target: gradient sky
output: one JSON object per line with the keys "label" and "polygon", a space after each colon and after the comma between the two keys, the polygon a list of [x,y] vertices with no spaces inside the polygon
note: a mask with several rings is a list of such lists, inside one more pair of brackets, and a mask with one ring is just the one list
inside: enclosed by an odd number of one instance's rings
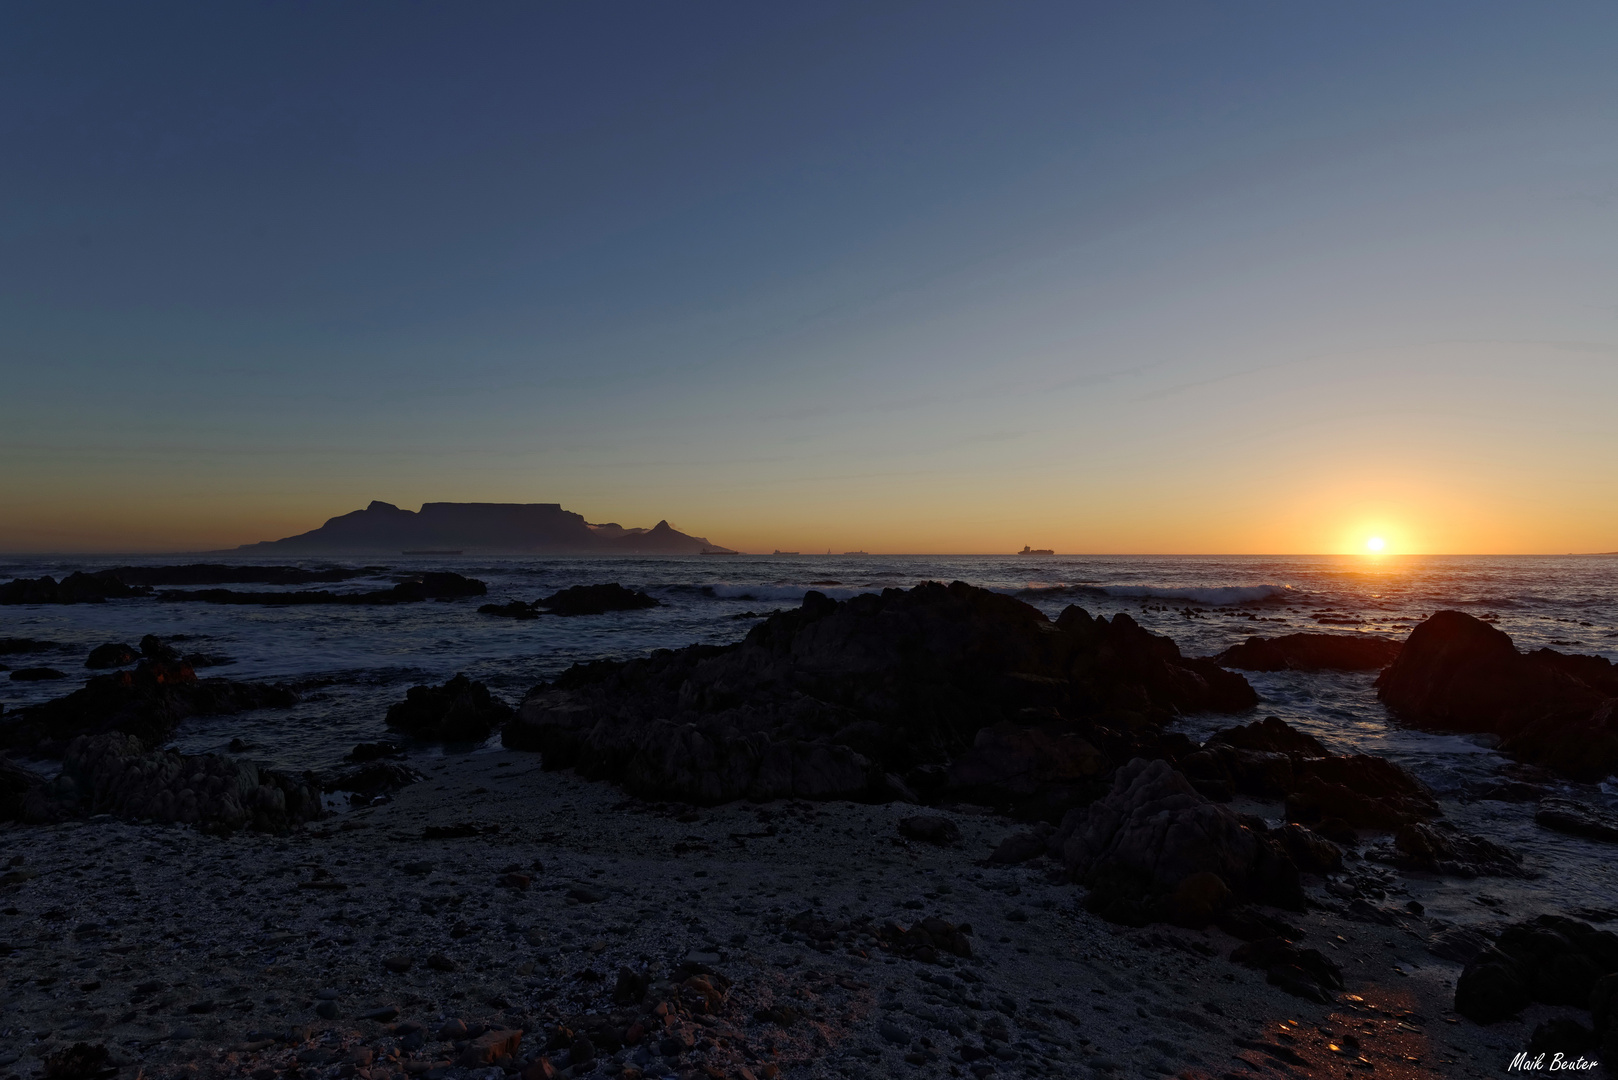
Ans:
{"label": "gradient sky", "polygon": [[1562,552],[1618,549],[1618,5],[1607,3],[928,3],[5,4],[0,26],[0,550],[128,550],[221,546],[295,533],[376,500],[557,501],[595,521],[674,525],[744,549],[974,552],[1047,545],[1066,552],[1320,552],[1356,550],[1374,533],[1402,552]]}

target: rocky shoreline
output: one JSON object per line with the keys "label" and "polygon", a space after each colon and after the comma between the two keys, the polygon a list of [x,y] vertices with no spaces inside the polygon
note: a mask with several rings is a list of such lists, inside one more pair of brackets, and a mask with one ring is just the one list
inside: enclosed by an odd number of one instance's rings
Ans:
{"label": "rocky shoreline", "polygon": [[[1122,614],[1106,620],[1072,606],[1052,620],[1021,601],[955,582],[834,601],[812,591],[797,610],[772,614],[739,642],[577,665],[512,708],[466,677],[412,689],[386,722],[418,743],[475,745],[500,730],[503,749],[447,756],[418,772],[389,743],[357,746],[340,777],[276,773],[221,755],[180,755],[159,746],[185,716],[297,700],[292,689],[196,677],[187,659],[155,638],[96,650],[109,665],[136,662],[65,697],[3,718],[8,743],[64,759],[55,781],[9,766],[0,772],[8,981],[29,1021],[0,1059],[55,1080],[139,1070],[161,1075],[391,1077],[617,1075],[625,1077],[1183,1075],[1488,1075],[1530,1048],[1611,1058],[1618,1049],[1618,936],[1598,928],[1618,911],[1536,903],[1516,921],[1471,882],[1539,878],[1536,861],[1484,834],[1407,770],[1372,754],[1339,754],[1275,717],[1240,723],[1259,698],[1227,664],[1260,671],[1383,668],[1378,691],[1411,723],[1499,732],[1525,766],[1589,779],[1572,746],[1611,730],[1610,664],[1544,650],[1522,657],[1500,632],[1456,612],[1439,612],[1401,642],[1313,635],[1251,640],[1215,660],[1190,657]],[[1599,808],[1555,798],[1528,772],[1483,797],[1540,801],[1539,825],[1595,845],[1618,832]],[[1174,729],[1180,715],[1236,714],[1201,744]],[[645,606],[626,591],[594,587],[573,595]],[[353,811],[332,817],[321,792],[348,792]]]}

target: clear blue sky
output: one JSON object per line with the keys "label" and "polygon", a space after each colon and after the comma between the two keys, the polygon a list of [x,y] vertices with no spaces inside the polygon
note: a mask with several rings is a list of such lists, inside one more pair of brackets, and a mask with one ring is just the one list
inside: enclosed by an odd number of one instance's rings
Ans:
{"label": "clear blue sky", "polygon": [[659,517],[732,546],[890,550],[1281,551],[1349,550],[1372,530],[1403,551],[1618,549],[1618,7],[1608,3],[934,3],[6,4],[0,24],[0,549],[125,549],[235,543],[297,532],[371,499],[558,501],[595,519],[650,526]]}

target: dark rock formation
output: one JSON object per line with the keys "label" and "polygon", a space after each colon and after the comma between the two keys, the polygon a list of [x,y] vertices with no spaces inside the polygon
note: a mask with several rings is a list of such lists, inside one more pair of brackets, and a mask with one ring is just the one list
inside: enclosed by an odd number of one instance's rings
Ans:
{"label": "dark rock formation", "polygon": [[107,643],[93,648],[84,663],[85,668],[101,670],[126,666],[136,661],[141,653],[129,645],[121,643]]}
{"label": "dark rock formation", "polygon": [[33,579],[19,578],[0,586],[0,605],[101,603],[111,599],[120,599],[150,595],[151,589],[128,586],[115,579],[75,572],[58,583],[51,575]]}
{"label": "dark rock formation", "polygon": [[942,846],[958,843],[961,839],[959,828],[948,818],[935,815],[917,815],[899,819],[898,830],[901,835],[907,838]]}
{"label": "dark rock formation", "polygon": [[1438,816],[1438,806],[1430,790],[1405,768],[1371,755],[1332,755],[1321,742],[1272,716],[1262,721],[1217,732],[1200,750],[1179,759],[1177,764],[1200,793],[1223,802],[1238,793],[1261,799],[1286,799],[1287,816],[1293,821],[1315,825],[1331,822],[1336,833],[1355,828],[1389,829]]}
{"label": "dark rock formation", "polygon": [[513,712],[510,706],[492,696],[485,685],[459,674],[441,686],[420,685],[409,689],[406,700],[390,706],[386,718],[387,726],[423,740],[453,742],[478,742],[486,739],[495,728],[511,719]]}
{"label": "dark rock formation", "polygon": [[1396,659],[1401,647],[1399,642],[1378,636],[1317,633],[1297,633],[1274,638],[1250,637],[1242,644],[1230,647],[1214,658],[1221,666],[1257,671],[1379,670]]}
{"label": "dark rock formation", "polygon": [[1577,781],[1598,782],[1618,769],[1618,669],[1603,658],[1562,654],[1546,648],[1522,655],[1507,634],[1465,613],[1441,610],[1414,628],[1398,658],[1377,678],[1378,694],[1406,723],[1443,730],[1494,733],[1502,736],[1501,750],[1523,761],[1546,766]]}
{"label": "dark rock formation", "polygon": [[1193,926],[1204,925],[1242,899],[1299,910],[1304,906],[1297,868],[1277,842],[1246,827],[1231,810],[1205,799],[1166,762],[1135,759],[1117,771],[1112,791],[1087,808],[1070,810],[1050,842],[1076,879],[1090,888],[1087,907],[1109,920],[1135,926],[1162,920]]}
{"label": "dark rock formation", "polygon": [[1301,872],[1323,875],[1342,872],[1343,867],[1342,850],[1329,840],[1296,823],[1289,823],[1269,834],[1284,850]]}
{"label": "dark rock formation", "polygon": [[260,768],[250,763],[216,755],[183,755],[174,751],[149,751],[140,738],[117,732],[76,738],[67,748],[60,776],[29,796],[24,817],[42,822],[73,814],[110,813],[136,819],[194,824],[225,833],[243,828],[280,833],[322,816],[319,788],[308,779]]}
{"label": "dark rock formation", "polygon": [[1480,1024],[1491,1024],[1514,1016],[1532,1001],[1585,1008],[1605,1002],[1596,998],[1597,985],[1610,986],[1602,979],[1618,971],[1618,934],[1593,929],[1589,924],[1559,916],[1543,915],[1531,921],[1513,925],[1503,932],[1494,946],[1465,967],[1456,985],[1455,1010]]}
{"label": "dark rock formation", "polygon": [[1401,825],[1394,833],[1391,848],[1373,847],[1366,851],[1366,857],[1410,870],[1419,870],[1460,877],[1494,876],[1523,878],[1536,876],[1523,868],[1521,856],[1510,849],[1478,836],[1462,833],[1449,823],[1413,824]]}
{"label": "dark rock formation", "polygon": [[1545,799],[1539,806],[1535,814],[1535,821],[1543,827],[1571,835],[1618,844],[1618,815],[1587,805],[1564,799]]}
{"label": "dark rock formation", "polygon": [[324,786],[327,792],[347,792],[351,794],[351,803],[366,804],[425,778],[420,772],[398,761],[373,760],[332,777]]}
{"label": "dark rock formation", "polygon": [[[1112,767],[1106,755],[1082,735],[1084,725],[1073,721],[1031,727],[1005,723],[979,729],[970,748],[952,761],[942,775],[950,796],[970,803],[1003,807],[1022,819],[1057,819],[1070,806],[1088,803],[1105,792]],[[913,782],[923,777],[906,777]]]}
{"label": "dark rock formation", "polygon": [[705,550],[725,550],[701,537],[687,536],[663,521],[651,529],[627,529],[615,524],[592,526],[580,515],[563,510],[559,504],[427,503],[417,513],[374,500],[367,508],[329,519],[322,527],[293,537],[243,546],[239,551],[254,554],[321,553],[397,555],[409,550],[450,550],[534,554],[698,554]]}
{"label": "dark rock formation", "polygon": [[66,673],[50,667],[25,667],[11,671],[9,677],[11,681],[47,681],[67,678]]}
{"label": "dark rock formation", "polygon": [[25,809],[31,797],[45,787],[46,778],[37,773],[0,756],[0,821],[24,820]]}
{"label": "dark rock formation", "polygon": [[485,595],[487,586],[481,581],[450,572],[422,572],[408,577],[389,589],[352,593],[335,593],[324,590],[288,592],[243,592],[225,589],[164,590],[158,598],[167,601],[194,601],[221,604],[282,606],[297,605],[387,605],[435,600],[446,600]]}
{"label": "dark rock formation", "polygon": [[46,651],[57,648],[58,644],[54,642],[25,638],[9,638],[0,638],[0,656]]}
{"label": "dark rock formation", "polygon": [[1322,1003],[1332,1002],[1331,991],[1343,989],[1343,984],[1340,967],[1317,950],[1300,948],[1280,937],[1267,937],[1245,943],[1234,950],[1229,959],[1246,967],[1266,971],[1268,982],[1293,995]]}
{"label": "dark rock formation", "polygon": [[286,708],[296,703],[298,696],[285,686],[217,679],[199,680],[191,667],[183,662],[144,659],[133,669],[90,678],[84,687],[61,698],[6,714],[0,721],[0,746],[25,747],[48,756],[60,755],[70,741],[79,736],[118,731],[133,735],[154,746],[166,740],[181,720],[196,715],[231,714],[258,708]]}
{"label": "dark rock formation", "polygon": [[[1041,806],[1053,816],[1094,793],[1084,785],[1127,754],[1156,751],[1163,727],[1178,711],[1248,709],[1256,699],[1245,680],[1208,662],[1182,658],[1172,641],[1145,632],[1126,615],[1097,619],[1073,606],[1054,623],[1022,601],[966,585],[928,583],[907,591],[892,589],[840,603],[811,591],[799,609],[772,615],[733,647],[695,646],[629,661],[581,664],[531,691],[503,739],[509,748],[542,750],[547,768],[575,767],[587,776],[621,781],[636,794],[709,805],[739,798],[948,798],[963,790]],[[1075,789],[1066,799],[1036,797],[1035,789],[1053,777]],[[1055,744],[1062,754],[1053,771],[1033,759]]]}
{"label": "dark rock formation", "polygon": [[575,586],[561,590],[537,602],[537,606],[557,615],[568,616],[601,614],[612,611],[635,610],[660,606],[661,602],[642,591],[635,591],[616,583]]}

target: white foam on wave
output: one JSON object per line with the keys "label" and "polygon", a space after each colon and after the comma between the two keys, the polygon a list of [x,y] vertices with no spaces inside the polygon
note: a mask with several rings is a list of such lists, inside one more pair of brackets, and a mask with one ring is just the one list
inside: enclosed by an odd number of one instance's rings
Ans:
{"label": "white foam on wave", "polygon": [[1262,584],[1246,586],[1179,586],[1113,585],[1092,587],[1108,596],[1184,601],[1209,606],[1224,606],[1282,601],[1299,598],[1300,594],[1290,586],[1274,584]]}
{"label": "white foam on wave", "polygon": [[717,599],[740,600],[755,602],[785,602],[800,603],[809,591],[818,591],[834,599],[847,599],[865,592],[880,591],[880,589],[793,583],[759,584],[738,584],[718,582],[688,587],[677,587],[679,591],[691,591]]}

